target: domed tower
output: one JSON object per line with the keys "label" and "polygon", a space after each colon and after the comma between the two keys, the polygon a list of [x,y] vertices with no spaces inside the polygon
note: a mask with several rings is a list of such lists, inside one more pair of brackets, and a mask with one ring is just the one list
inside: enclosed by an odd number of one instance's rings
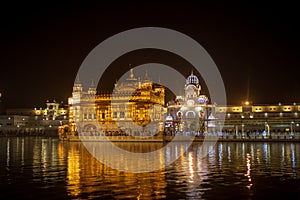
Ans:
{"label": "domed tower", "polygon": [[192,99],[197,99],[197,98],[200,94],[201,86],[200,86],[198,77],[193,74],[193,72],[188,76],[186,80],[185,89],[185,100]]}
{"label": "domed tower", "polygon": [[75,93],[77,96],[78,94],[81,95],[83,91],[83,87],[79,79],[79,76],[78,76],[74,84],[73,89],[73,97]]}
{"label": "domed tower", "polygon": [[70,106],[71,104],[73,105],[79,103],[80,103],[81,97],[82,99],[83,91],[83,87],[80,81],[79,82],[79,78],[78,76],[74,84],[73,88],[72,97],[71,96],[68,100]]}

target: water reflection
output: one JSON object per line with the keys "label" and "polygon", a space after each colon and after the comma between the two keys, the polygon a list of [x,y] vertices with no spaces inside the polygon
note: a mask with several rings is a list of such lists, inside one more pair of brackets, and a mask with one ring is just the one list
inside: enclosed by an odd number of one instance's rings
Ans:
{"label": "water reflection", "polygon": [[[150,198],[164,198],[166,193],[165,189],[166,185],[165,174],[165,170],[160,170],[150,173],[142,173],[138,174],[132,173],[126,173],[113,169],[112,169],[101,163],[88,152],[81,143],[76,142],[74,143],[60,143],[58,149],[58,156],[64,156],[64,152],[67,147],[67,165],[68,169],[67,178],[67,190],[72,197],[78,197],[87,195],[91,195],[94,197],[100,197],[129,198],[144,199],[148,197]],[[122,157],[118,159],[125,162]],[[111,159],[117,159],[116,157]]]}
{"label": "water reflection", "polygon": [[9,169],[10,163],[10,139],[7,140],[6,155],[6,165],[7,169]]}
{"label": "water reflection", "polygon": [[247,153],[247,162],[246,160],[247,171],[245,175],[248,179],[249,183],[249,185],[247,185],[247,188],[250,189],[252,185],[251,180],[251,157],[249,153]]}
{"label": "water reflection", "polygon": [[[116,199],[216,199],[220,197],[246,199],[278,196],[282,193],[286,195],[290,193],[300,193],[300,143],[267,143],[259,142],[255,143],[221,142],[203,147],[201,143],[195,143],[191,145],[187,152],[172,164],[156,171],[145,173],[128,173],[116,170],[105,165],[92,156],[80,142],[60,142],[56,139],[46,138],[28,138],[1,138],[0,143],[1,147],[0,152],[0,185],[1,191],[0,198],[5,199],[21,197],[32,199],[53,199],[50,194],[54,193],[57,199],[94,199],[99,198]],[[158,144],[134,144],[126,142],[118,144],[124,149],[133,150],[137,152],[143,152],[150,149],[156,149]],[[174,152],[180,154],[186,147],[178,145],[166,149],[167,153],[157,158],[162,163],[167,162],[167,154]],[[129,165],[124,156],[109,158],[113,161]],[[207,156],[203,158],[203,152],[207,152]]]}

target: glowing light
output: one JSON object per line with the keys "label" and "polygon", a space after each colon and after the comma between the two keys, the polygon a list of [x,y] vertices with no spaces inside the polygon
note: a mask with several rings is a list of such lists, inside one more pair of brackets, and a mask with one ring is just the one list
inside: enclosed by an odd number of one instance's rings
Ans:
{"label": "glowing light", "polygon": [[188,181],[193,183],[195,180],[194,181],[194,176],[193,161],[193,156],[191,152],[189,152],[188,159],[188,167],[190,175],[190,177],[189,175],[190,181]]}

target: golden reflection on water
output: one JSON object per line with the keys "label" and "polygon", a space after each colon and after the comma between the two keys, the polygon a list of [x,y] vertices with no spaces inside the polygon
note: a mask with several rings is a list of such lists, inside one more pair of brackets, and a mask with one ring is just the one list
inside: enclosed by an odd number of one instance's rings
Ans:
{"label": "golden reflection on water", "polygon": [[[88,152],[80,142],[76,142],[74,143],[60,143],[58,147],[58,156],[65,156],[65,148],[67,148],[67,188],[70,196],[77,197],[81,194],[86,193],[91,194],[107,190],[111,194],[120,194],[119,197],[115,196],[113,198],[125,198],[144,199],[148,197],[155,198],[164,198],[166,191],[165,192],[166,185],[165,170],[159,170],[152,173],[141,173],[137,174],[133,173],[127,173],[113,169],[112,169],[101,163]],[[149,148],[147,144],[144,148]]]}
{"label": "golden reflection on water", "polygon": [[71,196],[78,196],[79,193],[80,195],[80,162],[81,164],[80,160],[79,153],[80,152],[71,150],[71,151],[68,152],[67,163],[68,168],[67,173],[67,177],[69,189]]}
{"label": "golden reflection on water", "polygon": [[113,144],[122,149],[130,152],[139,153],[144,153],[153,152],[162,148],[165,146],[165,143],[157,142],[148,142],[150,143],[144,142],[139,143],[137,142],[133,142],[129,145],[125,142],[113,142]]}

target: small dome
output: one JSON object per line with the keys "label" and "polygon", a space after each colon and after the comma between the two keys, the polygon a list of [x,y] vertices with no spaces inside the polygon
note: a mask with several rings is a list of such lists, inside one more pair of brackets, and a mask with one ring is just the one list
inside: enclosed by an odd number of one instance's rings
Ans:
{"label": "small dome", "polygon": [[200,95],[200,96],[197,101],[198,101],[198,103],[202,104],[206,104],[208,102],[208,98],[204,95]]}
{"label": "small dome", "polygon": [[189,76],[188,77],[186,80],[186,84],[191,84],[198,85],[199,84],[199,80],[198,77],[192,74]]}
{"label": "small dome", "polygon": [[166,116],[165,120],[173,120],[173,117],[171,115],[167,115],[169,116]]}

